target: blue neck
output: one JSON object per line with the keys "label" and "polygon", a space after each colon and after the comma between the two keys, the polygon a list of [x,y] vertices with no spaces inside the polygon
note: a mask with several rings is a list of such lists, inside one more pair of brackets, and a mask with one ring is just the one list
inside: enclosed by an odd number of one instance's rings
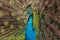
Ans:
{"label": "blue neck", "polygon": [[35,40],[36,39],[36,35],[34,30],[33,29],[33,17],[31,15],[28,20],[28,22],[26,28],[26,40]]}

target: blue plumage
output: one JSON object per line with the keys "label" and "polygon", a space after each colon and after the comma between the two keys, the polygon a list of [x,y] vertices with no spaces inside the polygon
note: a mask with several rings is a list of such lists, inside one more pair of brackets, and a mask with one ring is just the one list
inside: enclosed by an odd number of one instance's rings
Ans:
{"label": "blue plumage", "polygon": [[29,15],[33,12],[32,11],[30,8],[27,12],[27,15]]}
{"label": "blue plumage", "polygon": [[[28,24],[27,22],[26,29],[26,35],[25,33],[26,40],[35,40],[36,38],[36,32],[33,27],[33,16],[32,15],[29,15]],[[30,14],[31,12],[32,11],[28,12]]]}

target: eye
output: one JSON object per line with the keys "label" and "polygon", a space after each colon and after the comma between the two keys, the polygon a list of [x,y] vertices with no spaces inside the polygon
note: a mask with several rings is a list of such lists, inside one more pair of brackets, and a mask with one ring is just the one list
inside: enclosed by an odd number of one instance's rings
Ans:
{"label": "eye", "polygon": [[14,1],[10,1],[10,4],[14,4]]}

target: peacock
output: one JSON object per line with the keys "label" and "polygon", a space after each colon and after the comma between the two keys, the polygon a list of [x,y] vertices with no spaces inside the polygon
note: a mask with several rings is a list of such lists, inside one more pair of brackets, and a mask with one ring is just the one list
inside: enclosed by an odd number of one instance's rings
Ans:
{"label": "peacock", "polygon": [[[1,40],[2,40],[8,37],[9,38],[12,39],[13,37],[16,37],[17,40],[19,39],[20,40],[20,39],[22,40],[26,38],[26,40],[35,40],[36,39],[36,32],[35,29],[33,28],[33,15],[32,15],[32,10],[31,9],[29,9],[30,6],[33,5],[30,3],[30,5],[28,5],[27,3],[30,2],[31,0],[28,0],[28,1],[27,0],[25,1],[25,0],[22,0],[20,1],[20,0],[0,0],[0,38],[1,38]],[[25,7],[23,6],[28,5],[28,7],[26,7],[26,8],[29,8],[25,10]],[[24,14],[25,11],[27,10],[27,14]],[[24,32],[25,32],[25,38],[23,38],[24,37]],[[23,35],[23,37],[21,38],[21,35]],[[13,36],[12,38],[10,36]],[[25,30],[25,28],[27,29]],[[28,22],[26,23],[26,22]],[[19,36],[17,37],[17,36]],[[27,2],[26,1],[27,1]],[[32,1],[33,2],[33,1]],[[28,20],[28,21],[27,20]],[[26,26],[25,26],[26,25]],[[31,34],[31,35],[30,35]]]}

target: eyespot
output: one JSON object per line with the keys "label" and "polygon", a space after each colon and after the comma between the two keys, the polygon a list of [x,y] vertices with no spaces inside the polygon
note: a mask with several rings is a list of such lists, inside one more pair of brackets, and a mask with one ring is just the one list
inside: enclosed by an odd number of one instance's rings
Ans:
{"label": "eyespot", "polygon": [[27,22],[26,18],[24,21],[24,24],[28,23]]}
{"label": "eyespot", "polygon": [[39,3],[39,1],[38,0],[35,2]]}
{"label": "eyespot", "polygon": [[24,13],[25,14],[27,14],[26,10]]}
{"label": "eyespot", "polygon": [[8,25],[8,21],[4,21],[4,25]]}
{"label": "eyespot", "polygon": [[0,6],[2,6],[2,3],[0,3]]}
{"label": "eyespot", "polygon": [[18,21],[20,21],[20,16],[15,19]]}
{"label": "eyespot", "polygon": [[11,14],[12,16],[16,16],[16,12],[12,12]]}
{"label": "eyespot", "polygon": [[12,30],[14,27],[14,25],[11,24],[10,27]]}
{"label": "eyespot", "polygon": [[14,4],[14,1],[10,1],[10,4]]}
{"label": "eyespot", "polygon": [[0,17],[3,17],[5,15],[2,13],[0,13]]}
{"label": "eyespot", "polygon": [[5,31],[5,29],[3,27],[1,30],[1,33],[4,33]]}
{"label": "eyespot", "polygon": [[30,1],[29,3],[31,4],[33,2]]}
{"label": "eyespot", "polygon": [[19,28],[20,29],[22,29],[24,27],[20,25]]}

